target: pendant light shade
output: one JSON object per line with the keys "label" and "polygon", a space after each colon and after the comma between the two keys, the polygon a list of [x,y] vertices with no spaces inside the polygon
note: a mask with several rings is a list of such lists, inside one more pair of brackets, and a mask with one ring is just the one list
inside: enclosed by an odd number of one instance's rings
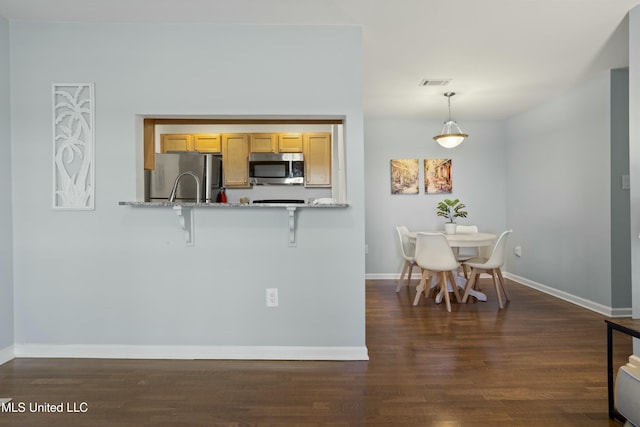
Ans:
{"label": "pendant light shade", "polygon": [[449,115],[448,119],[444,124],[444,126],[440,134],[434,137],[434,140],[439,143],[442,147],[449,148],[453,148],[459,145],[468,135],[462,132],[455,121],[451,117],[451,108],[450,103],[451,97],[456,94],[453,92],[448,92],[443,95],[447,98]]}

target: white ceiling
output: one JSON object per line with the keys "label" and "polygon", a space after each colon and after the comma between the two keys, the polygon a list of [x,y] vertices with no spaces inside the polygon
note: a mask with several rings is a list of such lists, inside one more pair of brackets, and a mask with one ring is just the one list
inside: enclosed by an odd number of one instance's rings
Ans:
{"label": "white ceiling", "polygon": [[[364,27],[364,107],[366,116],[447,118],[445,90],[458,93],[451,101],[454,119],[501,119],[523,111],[603,70],[628,66],[628,26],[626,15],[640,0],[0,0],[0,16],[13,20],[106,22],[241,23],[250,24],[357,25]],[[445,87],[419,87],[419,83],[424,79],[453,79]]]}

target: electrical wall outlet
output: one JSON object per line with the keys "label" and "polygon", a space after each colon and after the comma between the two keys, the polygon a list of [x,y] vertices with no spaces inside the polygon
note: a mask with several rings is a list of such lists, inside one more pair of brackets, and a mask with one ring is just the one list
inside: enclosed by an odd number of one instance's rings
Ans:
{"label": "electrical wall outlet", "polygon": [[514,246],[514,254],[519,257],[521,257],[521,248],[520,246],[516,246],[515,248]]}
{"label": "electrical wall outlet", "polygon": [[276,307],[279,305],[278,302],[278,289],[276,288],[267,288],[266,291],[266,306],[269,307]]}

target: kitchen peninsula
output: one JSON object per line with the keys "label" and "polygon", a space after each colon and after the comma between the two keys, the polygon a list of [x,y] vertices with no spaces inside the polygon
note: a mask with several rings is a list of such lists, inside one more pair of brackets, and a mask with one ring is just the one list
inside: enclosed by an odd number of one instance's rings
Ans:
{"label": "kitchen peninsula", "polygon": [[168,207],[172,207],[178,216],[181,228],[185,231],[185,239],[187,246],[193,246],[195,233],[193,208],[216,208],[229,209],[238,208],[242,209],[253,208],[259,209],[268,208],[286,208],[289,218],[289,247],[296,247],[296,209],[301,208],[348,208],[349,204],[338,203],[330,199],[319,199],[318,201],[307,203],[215,203],[189,202],[174,202],[164,201],[142,202],[133,202],[121,201],[118,205],[126,205],[136,207],[147,207],[151,208]]}

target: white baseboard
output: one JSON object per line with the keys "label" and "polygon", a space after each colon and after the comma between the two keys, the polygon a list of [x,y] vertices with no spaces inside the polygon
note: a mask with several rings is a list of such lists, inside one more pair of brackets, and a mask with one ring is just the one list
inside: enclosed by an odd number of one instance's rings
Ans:
{"label": "white baseboard", "polygon": [[14,359],[15,357],[15,351],[14,346],[10,346],[0,350],[0,365],[2,365]]}
{"label": "white baseboard", "polygon": [[582,307],[611,318],[624,317],[631,317],[632,313],[632,308],[612,308],[568,293],[527,279],[510,273],[505,272],[504,277],[547,294]]}
{"label": "white baseboard", "polygon": [[[603,305],[565,292],[527,279],[507,272],[503,272],[504,277],[547,294],[574,304],[611,318],[632,317],[632,308],[614,308]],[[365,278],[368,280],[399,280],[400,274],[396,273],[385,273],[383,274],[366,274]],[[412,279],[420,280],[420,273],[414,271],[412,274]],[[488,274],[482,276],[490,277]]]}
{"label": "white baseboard", "polygon": [[191,359],[262,360],[322,360],[345,361],[368,360],[368,351],[366,346],[358,347],[338,346],[334,347],[288,346],[187,346],[89,345],[53,345],[31,344],[15,344],[15,357],[56,358],[98,358],[121,359]]}
{"label": "white baseboard", "polygon": [[[392,274],[385,273],[381,274],[366,274],[365,277],[366,280],[398,280],[400,276],[399,274]],[[412,279],[419,279],[420,277],[419,273],[412,272]]]}

